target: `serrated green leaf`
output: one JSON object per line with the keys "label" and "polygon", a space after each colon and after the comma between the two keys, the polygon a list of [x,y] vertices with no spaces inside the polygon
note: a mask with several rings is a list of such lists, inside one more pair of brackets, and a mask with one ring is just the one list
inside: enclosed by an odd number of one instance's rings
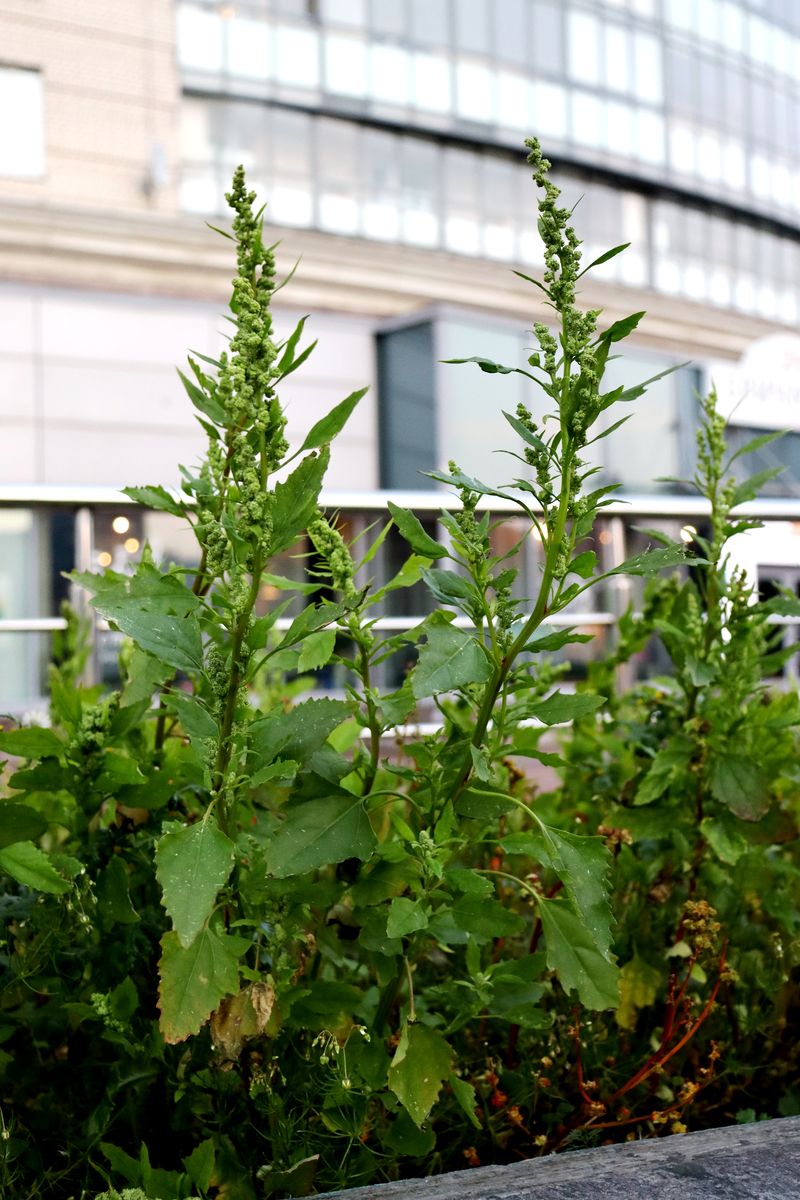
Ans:
{"label": "serrated green leaf", "polygon": [[329,450],[324,446],[320,451],[309,454],[289,476],[285,481],[276,483],[272,508],[273,525],[269,553],[274,557],[291,546],[305,529],[317,510],[319,495],[329,459]]}
{"label": "serrated green leaf", "polygon": [[167,932],[161,937],[162,954],[159,966],[159,991],[160,1027],[167,1044],[175,1044],[198,1032],[224,997],[237,993],[239,986],[238,959],[250,943],[244,939],[219,932],[212,924],[205,927],[188,948],[182,945],[175,932]]}
{"label": "serrated green leaf", "polygon": [[253,771],[260,770],[278,757],[294,760],[302,765],[325,743],[335,729],[351,716],[351,706],[346,702],[323,698],[309,700],[286,712],[281,711],[255,721],[250,728],[250,739]]}
{"label": "serrated green leaf", "polygon": [[215,1165],[215,1152],[213,1139],[209,1138],[195,1147],[191,1154],[183,1159],[183,1163],[192,1181],[200,1191],[205,1192],[210,1187]]}
{"label": "serrated green leaf", "polygon": [[715,854],[724,862],[734,866],[738,861],[750,848],[748,843],[742,832],[733,825],[731,819],[712,818],[706,817],[701,821],[700,828],[702,834]]}
{"label": "serrated green leaf", "polygon": [[508,853],[527,853],[555,872],[564,885],[568,897],[601,954],[607,957],[612,944],[611,929],[612,915],[608,897],[607,877],[611,866],[611,856],[602,838],[571,833],[542,823],[541,828],[525,834],[511,834],[500,843]]}
{"label": "serrated green leaf", "polygon": [[463,600],[470,604],[473,600],[475,593],[472,585],[467,579],[455,572],[437,568],[423,568],[422,577],[434,597],[441,603],[460,607]]}
{"label": "serrated green leaf", "polygon": [[699,561],[688,556],[684,544],[677,543],[671,546],[653,549],[632,557],[613,569],[608,575],[628,574],[633,575],[646,575],[655,574],[664,569]]}
{"label": "serrated green leaf", "polygon": [[409,545],[413,552],[429,560],[436,560],[449,555],[445,548],[429,536],[414,513],[389,501],[388,508],[394,523],[401,535]]}
{"label": "serrated green leaf", "polygon": [[566,992],[576,991],[580,1002],[589,1009],[598,1010],[617,1007],[619,1000],[619,969],[598,950],[592,935],[586,928],[583,922],[565,901],[544,899],[539,897],[538,908],[545,938],[547,966],[557,973],[560,983]]}
{"label": "serrated green leaf", "polygon": [[156,874],[163,893],[164,907],[172,921],[175,932],[182,946],[186,949],[192,944],[210,915],[219,891],[227,881],[233,865],[234,855],[234,844],[219,828],[213,815],[192,825],[170,830],[159,839],[155,848]]}
{"label": "serrated green leaf", "polygon": [[621,1028],[631,1031],[635,1028],[638,1010],[652,1005],[657,998],[663,984],[661,972],[637,956],[622,967],[620,973],[620,1002],[616,1014],[616,1021]]}
{"label": "serrated green leaf", "polygon": [[333,653],[336,639],[336,630],[326,629],[311,634],[303,641],[298,660],[297,669],[300,673],[320,669],[328,663]]}
{"label": "serrated green leaf", "polygon": [[455,925],[479,942],[488,942],[496,938],[513,936],[524,930],[526,922],[523,917],[505,906],[497,899],[467,894],[458,899],[452,907],[452,918]]}
{"label": "serrated green leaf", "polygon": [[99,910],[106,924],[136,924],[140,919],[132,904],[129,892],[129,882],[125,863],[119,855],[113,855],[109,861],[108,866],[98,875],[96,888]]}
{"label": "serrated green leaf", "polygon": [[142,563],[131,580],[100,590],[91,603],[98,613],[116,624],[123,633],[130,637],[144,650],[177,669],[191,672],[201,669],[203,662],[200,629],[194,615],[199,603],[198,598],[175,576],[163,576],[150,564]]}
{"label": "serrated green leaf", "polygon": [[532,715],[547,725],[555,725],[582,717],[602,706],[605,701],[605,697],[587,693],[570,693],[554,692],[544,700],[530,706]]}
{"label": "serrated green leaf", "polygon": [[0,849],[22,841],[29,842],[36,842],[47,829],[48,823],[40,813],[27,805],[7,801],[0,803]]}
{"label": "serrated green leaf", "polygon": [[344,426],[358,403],[369,389],[365,387],[352,393],[345,399],[338,404],[324,417],[314,425],[307,435],[301,448],[302,451],[319,448],[331,442]]}
{"label": "serrated green leaf", "polygon": [[428,923],[428,916],[424,909],[419,901],[413,901],[406,897],[396,897],[391,901],[387,920],[386,931],[389,938],[400,938],[412,933],[426,928]]}
{"label": "serrated green leaf", "polygon": [[209,418],[216,425],[223,426],[226,422],[226,413],[221,403],[216,399],[205,392],[188,378],[181,370],[177,369],[178,374],[188,396],[195,408]]}
{"label": "serrated green leaf", "polygon": [[454,627],[443,618],[427,626],[427,641],[420,651],[419,660],[411,677],[412,690],[417,699],[456,689],[470,683],[486,682],[491,674],[491,666],[484,647],[469,632]]}
{"label": "serrated green leaf", "polygon": [[70,885],[58,872],[47,855],[30,841],[21,841],[0,850],[0,871],[4,871],[18,882],[37,891],[53,894],[62,894],[68,891]]}
{"label": "serrated green leaf", "polygon": [[277,878],[284,878],[314,870],[350,858],[369,859],[377,843],[361,799],[348,794],[321,797],[290,808],[284,821],[275,834],[267,850],[268,871]]}
{"label": "serrated green leaf", "polygon": [[448,1082],[459,1105],[474,1128],[481,1129],[481,1124],[477,1117],[476,1112],[478,1102],[474,1086],[455,1075],[450,1075]]}
{"label": "serrated green leaf", "polygon": [[127,487],[122,489],[123,493],[137,503],[150,509],[167,513],[179,517],[185,517],[185,506],[179,501],[165,488],[159,485],[149,485],[140,487]]}
{"label": "serrated green leaf", "polygon": [[428,1116],[439,1095],[443,1083],[450,1075],[453,1057],[452,1050],[441,1034],[424,1026],[405,1024],[388,1075],[390,1088],[417,1126],[421,1126]]}
{"label": "serrated green leaf", "polygon": [[163,694],[162,698],[167,708],[177,716],[183,729],[190,739],[201,741],[208,739],[216,740],[219,736],[219,727],[217,722],[198,697],[178,690],[174,690]]}
{"label": "serrated green leaf", "polygon": [[64,750],[64,745],[58,736],[49,728],[31,727],[8,731],[0,731],[0,751],[7,754],[23,758],[41,758],[58,756]]}
{"label": "serrated green leaf", "polygon": [[711,770],[711,790],[716,799],[740,819],[748,821],[757,821],[769,810],[771,800],[769,780],[764,772],[752,758],[738,754],[721,754],[714,757]]}

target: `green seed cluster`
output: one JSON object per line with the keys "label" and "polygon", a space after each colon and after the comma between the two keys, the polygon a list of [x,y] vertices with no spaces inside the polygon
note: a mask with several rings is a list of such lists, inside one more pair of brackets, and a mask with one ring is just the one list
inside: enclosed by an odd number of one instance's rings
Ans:
{"label": "green seed cluster", "polygon": [[337,528],[329,523],[319,511],[308,525],[307,534],[323,562],[332,585],[348,601],[355,601],[358,595],[354,580],[354,565],[345,541]]}

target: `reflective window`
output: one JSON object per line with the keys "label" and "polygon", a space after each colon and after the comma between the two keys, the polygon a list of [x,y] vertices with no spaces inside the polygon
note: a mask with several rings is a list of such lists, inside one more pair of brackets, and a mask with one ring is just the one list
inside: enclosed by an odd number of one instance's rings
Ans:
{"label": "reflective window", "polygon": [[385,43],[376,43],[371,47],[370,58],[370,94],[373,98],[390,104],[405,105],[409,103],[411,98],[411,59],[408,51],[396,45]]}
{"label": "reflective window", "polygon": [[359,98],[367,94],[367,64],[366,45],[362,40],[344,35],[327,35],[325,39],[325,85],[328,91]]}
{"label": "reflective window", "polygon": [[34,178],[43,175],[45,170],[45,149],[44,104],[42,77],[40,71],[0,65],[0,112],[6,116],[0,123],[0,176]]}
{"label": "reflective window", "polygon": [[601,83],[600,58],[600,24],[596,17],[586,12],[576,10],[569,12],[567,39],[568,61],[568,73],[573,80],[586,84],[597,84]]}
{"label": "reflective window", "polygon": [[490,50],[491,44],[488,0],[457,0],[453,7],[455,46],[467,52],[485,55]]}
{"label": "reflective window", "polygon": [[370,16],[372,28],[377,32],[385,34],[400,35],[406,32],[407,12],[406,0],[370,0]]}
{"label": "reflective window", "polygon": [[366,236],[395,242],[400,236],[400,210],[401,184],[399,154],[396,136],[389,133],[365,129],[363,135],[363,146],[361,159],[363,183],[363,200],[362,227]]}
{"label": "reflective window", "polygon": [[322,21],[363,29],[366,18],[366,0],[317,0]]}
{"label": "reflective window", "polygon": [[320,228],[343,234],[353,234],[359,230],[358,182],[360,174],[359,165],[359,129],[354,123],[338,120],[319,118],[316,123],[315,132],[317,151],[317,198]]}
{"label": "reflective window", "polygon": [[495,1],[492,5],[494,47],[499,58],[507,61],[521,64],[527,61],[526,30],[526,0],[506,0],[501,4]]}
{"label": "reflective window", "polygon": [[319,45],[317,32],[296,27],[278,25],[275,30],[275,77],[280,83],[302,87],[318,87],[320,80]]}
{"label": "reflective window", "polygon": [[235,15],[226,24],[226,67],[232,74],[245,78],[265,80],[271,75],[270,50],[270,31],[265,23]]}
{"label": "reflective window", "polygon": [[445,45],[449,43],[450,37],[447,0],[410,0],[411,26],[412,37],[419,42],[440,45]]}
{"label": "reflective window", "polygon": [[432,54],[416,53],[413,57],[413,66],[412,70],[413,88],[412,99],[416,107],[427,111],[444,113],[450,110],[452,101],[451,88],[450,65],[444,57]]}
{"label": "reflective window", "polygon": [[596,95],[586,92],[574,91],[571,98],[571,137],[577,144],[593,147],[599,147],[606,144],[605,114],[605,105]]}
{"label": "reflective window", "polygon": [[439,198],[439,165],[436,147],[421,140],[408,137],[402,140],[402,176],[404,187],[404,209],[402,219],[402,238],[407,242],[422,246],[437,246],[440,237]]}
{"label": "reflective window", "polygon": [[181,67],[212,71],[221,71],[223,64],[222,31],[222,22],[218,14],[200,9],[193,5],[183,4],[178,8],[177,23],[177,39],[179,60]]}
{"label": "reflective window", "polygon": [[495,92],[493,75],[487,67],[479,63],[461,62],[456,69],[456,110],[459,116],[470,120],[484,122],[493,122],[495,118]]}
{"label": "reflective window", "polygon": [[557,3],[537,1],[532,7],[529,25],[530,49],[530,60],[536,71],[560,75],[563,69],[564,47],[563,11]]}
{"label": "reflective window", "polygon": [[661,48],[657,39],[649,34],[636,32],[634,39],[635,90],[638,97],[643,100],[655,103],[660,102],[663,97]]}
{"label": "reflective window", "polygon": [[631,87],[631,68],[629,50],[629,40],[627,32],[623,27],[613,24],[606,24],[604,32],[605,36],[604,79],[606,86],[615,91],[628,92]]}
{"label": "reflective window", "polygon": [[497,116],[498,123],[505,128],[527,132],[534,127],[531,114],[531,86],[524,76],[502,70],[498,73],[496,82]]}
{"label": "reflective window", "polygon": [[533,84],[533,126],[544,135],[548,135],[563,140],[567,135],[567,90],[559,85],[541,82]]}

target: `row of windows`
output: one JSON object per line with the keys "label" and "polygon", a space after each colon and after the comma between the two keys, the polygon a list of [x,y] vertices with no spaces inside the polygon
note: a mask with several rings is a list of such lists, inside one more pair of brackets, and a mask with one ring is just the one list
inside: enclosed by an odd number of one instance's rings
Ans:
{"label": "row of windows", "polygon": [[[184,165],[180,202],[187,211],[213,213],[225,206],[222,198],[235,163],[244,162],[252,186],[269,205],[269,217],[273,222],[533,265],[541,264],[541,245],[535,225],[535,196],[529,173],[520,162],[492,153],[441,145],[423,137],[372,129],[346,120],[308,115],[254,103],[186,100],[183,116]],[[631,249],[598,270],[601,277],[636,286],[646,286],[791,323],[800,317],[800,242],[755,231],[752,227],[665,202],[652,203],[636,193],[567,177],[560,179],[568,205],[580,201],[577,220],[588,260],[620,240],[631,240]]]}
{"label": "row of windows", "polygon": [[[564,27],[561,9],[540,4],[535,11],[548,22],[528,75],[476,58],[457,57],[383,41],[370,41],[346,32],[321,32],[309,25],[276,23],[235,15],[228,18],[194,4],[183,4],[179,13],[179,50],[187,81],[214,85],[234,94],[287,95],[298,103],[344,104],[407,124],[478,128],[501,143],[514,144],[522,133],[535,131],[546,140],[571,144],[579,155],[596,159],[607,153],[629,160],[645,173],[697,179],[703,185],[729,190],[739,201],[744,190],[760,205],[797,211],[799,189],[783,185],[796,162],[800,133],[800,97],[698,52],[696,46],[660,42],[651,35],[573,8]],[[564,86],[562,75],[541,77],[566,27],[566,71],[573,86]]]}
{"label": "row of windows", "polygon": [[[747,11],[742,5],[731,0],[664,0],[664,18],[667,25],[688,35],[700,38],[731,53],[743,55],[767,71],[775,71],[795,81],[800,77],[800,38],[777,26],[769,19],[772,14],[767,10],[762,14]],[[798,28],[798,15],[796,4],[792,24]]]}

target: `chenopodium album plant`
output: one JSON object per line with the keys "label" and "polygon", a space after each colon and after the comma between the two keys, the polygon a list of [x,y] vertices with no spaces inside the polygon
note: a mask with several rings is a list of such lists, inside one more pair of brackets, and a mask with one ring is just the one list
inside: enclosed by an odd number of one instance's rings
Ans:
{"label": "chenopodium album plant", "polygon": [[[796,689],[775,687],[774,677],[796,647],[782,644],[784,630],[771,618],[800,616],[799,600],[788,591],[760,600],[736,559],[736,538],[761,524],[736,514],[781,468],[768,468],[738,482],[734,473],[738,460],[780,436],[766,433],[734,452],[727,451],[724,424],[713,393],[702,402],[695,477],[687,481],[710,505],[707,529],[694,535],[699,553],[688,578],[664,578],[648,584],[643,611],[624,616],[615,654],[590,668],[589,686],[600,687],[609,698],[602,721],[592,715],[576,720],[564,745],[563,787],[552,802],[576,813],[613,848],[612,904],[617,922],[615,947],[621,961],[620,1003],[611,1028],[596,1020],[585,1067],[597,1085],[591,1096],[584,1095],[583,1118],[604,1129],[655,1123],[683,1130],[686,1109],[703,1107],[702,1123],[800,1113],[796,1026],[790,1016],[797,1001],[796,969],[800,963],[800,867],[797,856],[799,782],[797,762],[800,709]],[[670,672],[615,694],[615,670],[657,639],[667,656]],[[603,1067],[610,1046],[615,1048],[613,1071]],[[626,1054],[618,1053],[621,1030]]]}
{"label": "chenopodium album plant", "polygon": [[[146,550],[133,574],[80,575],[96,612],[126,636],[122,688],[110,694],[72,687],[67,663],[52,675],[52,728],[5,732],[0,750],[31,761],[8,779],[0,865],[8,877],[3,1035],[20,1064],[17,1105],[2,1167],[20,1194],[73,1195],[99,1178],[155,1196],[293,1194],[417,1170],[538,1152],[567,1112],[533,1117],[531,1061],[563,997],[584,1010],[613,1009],[620,1001],[606,878],[611,858],[605,842],[533,807],[521,760],[553,761],[538,748],[542,730],[598,710],[604,696],[560,690],[548,654],[583,637],[546,622],[603,577],[587,540],[612,488],[591,489],[585,448],[610,432],[606,411],[640,396],[646,386],[602,390],[606,358],[644,314],[598,329],[599,313],[579,309],[580,245],[537,144],[530,145],[546,264],[541,288],[553,322],[533,326],[538,346],[523,369],[472,359],[486,373],[517,371],[550,408],[541,426],[524,404],[507,418],[520,446],[518,479],[491,489],[453,465],[433,477],[458,491],[462,508],[440,517],[447,544],[432,539],[412,513],[392,504],[390,517],[411,552],[397,575],[381,588],[364,581],[389,525],[356,560],[340,529],[318,506],[331,443],[364,393],[350,395],[314,426],[296,451],[287,446],[279,385],[314,349],[300,349],[304,321],[281,346],[273,337],[274,260],[239,169],[230,195],[237,262],[229,349],[216,361],[197,356],[184,383],[209,439],[207,455],[176,496],[160,487],[129,488],[131,498],[190,522],[198,543],[199,566],[162,568]],[[538,594],[516,600],[514,554],[495,555],[487,504],[510,501],[542,544]],[[264,673],[308,673],[333,662],[346,674],[345,696],[258,708],[252,701]],[[386,594],[422,578],[440,607],[408,633],[384,637],[375,622]],[[383,735],[410,719],[421,701],[437,705],[442,729],[404,742],[401,753],[382,755]],[[298,545],[306,532],[323,578],[300,585],[274,573],[275,559]],[[379,664],[410,648],[417,659],[400,688],[383,695],[373,681]],[[684,560],[684,548],[667,546],[637,556],[615,571],[646,575]],[[514,1047],[513,1105],[499,1086],[495,1067],[506,1044]],[[266,613],[258,601],[265,582],[286,596]],[[300,593],[307,603],[288,623],[279,621]]]}

